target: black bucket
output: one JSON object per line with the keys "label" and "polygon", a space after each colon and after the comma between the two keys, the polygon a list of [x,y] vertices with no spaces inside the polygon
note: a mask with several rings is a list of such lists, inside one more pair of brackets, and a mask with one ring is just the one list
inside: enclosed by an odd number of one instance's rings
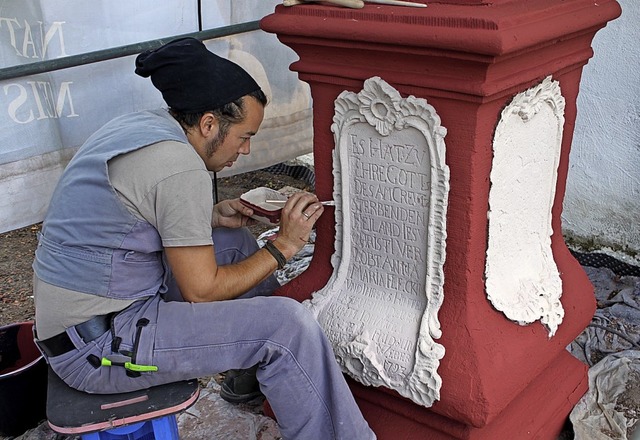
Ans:
{"label": "black bucket", "polygon": [[9,436],[17,436],[36,426],[46,418],[47,368],[46,361],[37,348],[33,340],[33,322],[23,322],[0,327],[0,435]]}

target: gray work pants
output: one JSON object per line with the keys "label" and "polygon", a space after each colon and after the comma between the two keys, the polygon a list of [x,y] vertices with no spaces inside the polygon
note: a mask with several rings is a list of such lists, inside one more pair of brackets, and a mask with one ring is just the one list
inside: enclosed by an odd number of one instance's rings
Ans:
{"label": "gray work pants", "polygon": [[[289,298],[257,296],[250,298],[204,303],[191,303],[179,301],[165,301],[157,295],[147,301],[138,301],[115,317],[113,330],[87,344],[82,341],[72,327],[67,332],[78,349],[49,359],[51,367],[72,387],[92,393],[124,392],[187,379],[208,376],[232,369],[245,369],[258,364],[257,379],[276,416],[284,439],[350,440],[371,439],[375,436],[362,416],[335,360],[332,349],[321,328],[304,306]],[[114,334],[122,340],[120,350],[135,351],[135,363],[158,366],[158,371],[142,373],[139,377],[129,377],[123,367],[94,367],[87,360],[87,356],[112,357],[111,345]],[[225,251],[219,240],[214,242],[218,253]],[[134,348],[137,332],[139,343]]]}

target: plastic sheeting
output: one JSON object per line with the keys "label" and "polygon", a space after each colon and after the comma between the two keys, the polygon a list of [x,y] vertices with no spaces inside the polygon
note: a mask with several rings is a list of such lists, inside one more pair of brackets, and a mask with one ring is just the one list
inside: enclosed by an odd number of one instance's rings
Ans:
{"label": "plastic sheeting", "polygon": [[[133,74],[135,55],[117,59],[25,77],[0,81],[0,233],[38,222],[43,219],[52,191],[62,171],[76,150],[95,130],[114,117],[134,111],[165,106],[160,94],[148,80]],[[0,6],[0,62],[5,67],[53,59],[239,23],[257,20],[272,12],[279,0],[169,0],[162,2],[150,0],[129,1],[125,0],[98,1],[68,0],[62,2],[3,0]],[[288,66],[297,58],[293,51],[279,42],[274,34],[255,31],[204,42],[209,49],[240,64],[252,74],[271,99],[260,132],[252,141],[252,155],[238,161],[234,167],[219,174],[223,176],[265,167],[310,152],[312,148],[311,101],[308,85],[299,81]]]}
{"label": "plastic sheeting", "polygon": [[[275,272],[276,278],[281,285],[284,285],[297,277],[307,269],[313,256],[315,245],[316,234],[314,229],[310,235],[309,241],[293,258],[289,260],[284,268]],[[279,228],[277,227],[263,233],[258,236],[257,240],[260,247],[264,245],[267,240],[271,239],[277,235]]]}
{"label": "plastic sheeting", "polygon": [[570,416],[573,426],[576,440],[607,440],[611,439],[630,440],[640,440],[640,425],[637,421],[640,417],[640,277],[625,276],[620,278],[610,270],[586,267],[587,274],[594,285],[598,308],[590,325],[569,347],[569,352],[590,366],[589,373],[589,390],[574,408]]}
{"label": "plastic sheeting", "polygon": [[570,416],[574,431],[576,440],[588,440],[631,439],[636,440],[640,438],[640,431],[636,432],[636,424],[640,415],[637,411],[640,407],[640,350],[628,350],[609,355],[589,370],[589,390],[574,408]]}

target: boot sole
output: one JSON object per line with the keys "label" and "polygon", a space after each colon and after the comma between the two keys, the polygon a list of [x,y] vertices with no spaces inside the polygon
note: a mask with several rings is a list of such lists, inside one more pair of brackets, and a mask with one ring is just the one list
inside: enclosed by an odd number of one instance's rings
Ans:
{"label": "boot sole", "polygon": [[232,391],[223,383],[221,387],[220,395],[222,399],[230,403],[246,403],[251,401],[259,397],[264,397],[261,391],[257,391],[247,394],[237,394]]}

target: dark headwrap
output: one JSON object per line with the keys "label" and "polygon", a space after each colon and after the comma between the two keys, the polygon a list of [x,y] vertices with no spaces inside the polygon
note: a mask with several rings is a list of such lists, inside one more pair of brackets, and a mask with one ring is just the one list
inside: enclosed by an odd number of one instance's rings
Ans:
{"label": "dark headwrap", "polygon": [[157,49],[143,52],[136,59],[135,73],[143,77],[150,77],[153,84],[162,94],[165,101],[172,109],[186,113],[214,110],[261,88],[254,79],[240,66],[209,51],[201,41],[188,37],[172,41]]}

